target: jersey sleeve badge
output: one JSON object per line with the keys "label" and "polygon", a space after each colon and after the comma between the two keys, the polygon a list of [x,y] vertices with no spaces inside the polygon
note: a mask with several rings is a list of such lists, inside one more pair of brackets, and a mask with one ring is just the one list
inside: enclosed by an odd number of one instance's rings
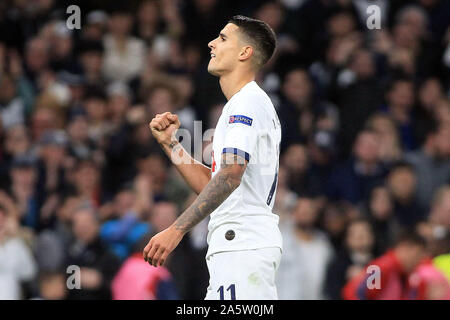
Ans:
{"label": "jersey sleeve badge", "polygon": [[250,126],[252,126],[253,119],[249,117],[242,115],[231,115],[229,119],[229,124],[241,123]]}

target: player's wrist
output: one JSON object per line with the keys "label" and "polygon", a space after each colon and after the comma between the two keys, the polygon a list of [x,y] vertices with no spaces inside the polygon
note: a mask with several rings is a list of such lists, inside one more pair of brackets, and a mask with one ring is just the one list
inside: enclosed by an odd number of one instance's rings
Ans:
{"label": "player's wrist", "polygon": [[180,228],[174,224],[172,224],[169,228],[171,231],[179,237],[181,238],[184,237],[184,235],[188,232]]}
{"label": "player's wrist", "polygon": [[179,143],[176,139],[169,139],[171,140],[167,140],[159,141],[159,144],[164,147],[171,149],[175,148]]}
{"label": "player's wrist", "polygon": [[176,140],[171,140],[169,144],[168,145],[169,148],[172,149],[176,148],[179,144],[180,143]]}

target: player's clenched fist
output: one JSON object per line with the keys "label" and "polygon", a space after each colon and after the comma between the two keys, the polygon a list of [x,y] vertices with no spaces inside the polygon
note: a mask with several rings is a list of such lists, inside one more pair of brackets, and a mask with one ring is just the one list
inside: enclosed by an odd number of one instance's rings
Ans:
{"label": "player's clenched fist", "polygon": [[143,251],[143,257],[145,261],[152,265],[156,267],[164,264],[166,260],[168,255],[174,250],[182,239],[184,235],[184,233],[178,230],[175,227],[171,226],[152,237]]}
{"label": "player's clenched fist", "polygon": [[172,140],[174,140],[173,136],[176,131],[180,126],[180,123],[177,115],[173,114],[169,112],[166,112],[162,114],[158,114],[153,118],[149,124],[152,134],[155,138],[160,144],[170,144]]}

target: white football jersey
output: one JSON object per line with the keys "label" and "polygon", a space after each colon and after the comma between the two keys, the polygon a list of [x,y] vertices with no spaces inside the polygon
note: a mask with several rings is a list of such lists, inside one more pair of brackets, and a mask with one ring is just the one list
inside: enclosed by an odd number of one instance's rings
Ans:
{"label": "white football jersey", "polygon": [[281,139],[281,126],[273,104],[267,94],[259,87],[254,80],[247,84],[228,101],[223,109],[214,133],[213,142],[211,174],[212,178],[220,169],[220,165],[223,153],[232,153],[240,155],[249,161],[240,185],[212,214],[208,227],[208,251],[207,256],[218,252],[255,249],[271,247],[278,247],[282,250],[282,239],[278,226],[279,216],[272,212],[278,178],[279,156],[279,147]]}

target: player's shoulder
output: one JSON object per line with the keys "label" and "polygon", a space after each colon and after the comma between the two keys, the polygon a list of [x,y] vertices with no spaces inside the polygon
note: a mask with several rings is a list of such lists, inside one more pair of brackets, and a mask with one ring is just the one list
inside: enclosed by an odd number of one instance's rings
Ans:
{"label": "player's shoulder", "polygon": [[265,104],[271,104],[271,101],[269,97],[265,91],[254,81],[253,81],[247,85],[241,93],[241,97],[242,99],[253,100],[253,101]]}

